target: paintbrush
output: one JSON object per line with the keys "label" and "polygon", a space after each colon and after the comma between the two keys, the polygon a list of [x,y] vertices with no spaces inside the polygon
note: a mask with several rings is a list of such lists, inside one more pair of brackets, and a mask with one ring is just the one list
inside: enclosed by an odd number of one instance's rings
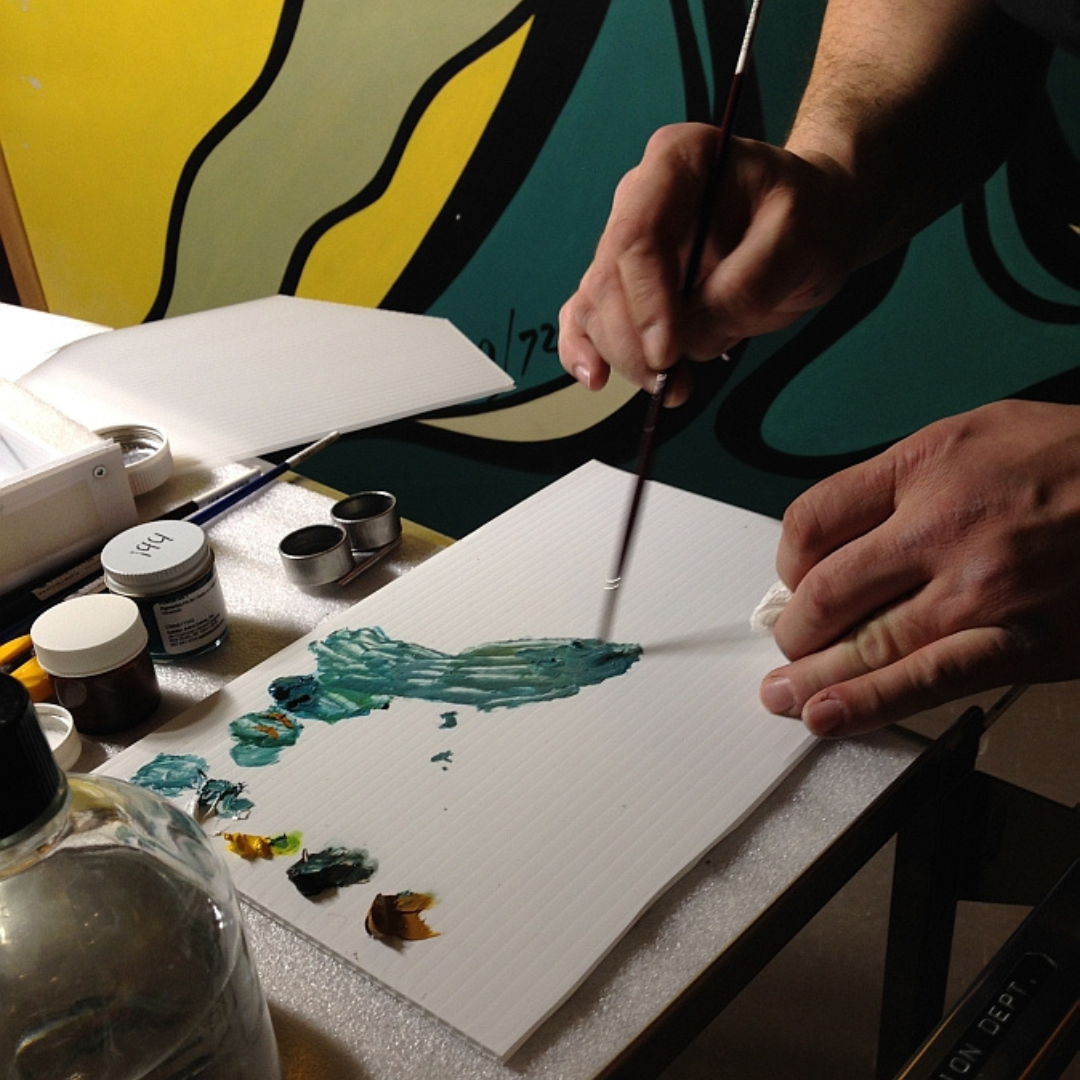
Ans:
{"label": "paintbrush", "polygon": [[217,486],[197,497],[172,507],[155,516],[157,520],[176,520],[185,518],[202,509],[245,484],[262,473],[260,469],[252,468],[247,470],[241,475]]}
{"label": "paintbrush", "polygon": [[[697,219],[697,225],[688,257],[681,293],[687,299],[696,289],[701,260],[716,199],[716,193],[725,167],[733,120],[756,30],[761,0],[752,0],[742,41],[719,130],[716,151],[707,175]],[[604,585],[604,597],[598,639],[605,641],[611,636],[616,604],[629,555],[653,455],[659,415],[667,394],[667,373],[659,373],[656,378],[647,410],[638,452],[637,472],[626,514],[613,572]]]}
{"label": "paintbrush", "polygon": [[233,490],[186,517],[187,521],[200,525],[204,524],[267,485],[291,469],[303,463],[337,440],[340,436],[339,431],[333,431],[309,446],[301,450],[264,473],[260,473]]}

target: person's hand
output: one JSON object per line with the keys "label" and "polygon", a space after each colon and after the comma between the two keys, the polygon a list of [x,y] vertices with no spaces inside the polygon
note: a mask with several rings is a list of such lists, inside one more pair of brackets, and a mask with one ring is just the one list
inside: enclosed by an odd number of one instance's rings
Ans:
{"label": "person's hand", "polygon": [[[732,138],[695,289],[689,299],[680,295],[710,165],[716,153],[718,130],[706,124],[682,124],[660,129],[648,143],[642,162],[621,180],[596,253],[577,290],[560,311],[559,351],[563,367],[589,389],[602,389],[612,367],[632,383],[652,391],[656,373],[672,368],[680,358],[711,360],[747,336],[781,328],[834,295],[854,265],[858,228],[849,178],[825,156],[812,163],[777,147],[750,140]],[[680,404],[688,394],[688,373],[683,364],[668,381],[667,404]]]}
{"label": "person's hand", "polygon": [[801,718],[817,736],[843,736],[865,732],[968,694],[1019,683],[1064,680],[1080,675],[1080,407],[1007,400],[932,424],[869,461],[827,478],[794,501],[785,515],[776,565],[794,594],[775,625],[776,641],[792,662],[770,673],[762,683],[761,700],[772,712]]}

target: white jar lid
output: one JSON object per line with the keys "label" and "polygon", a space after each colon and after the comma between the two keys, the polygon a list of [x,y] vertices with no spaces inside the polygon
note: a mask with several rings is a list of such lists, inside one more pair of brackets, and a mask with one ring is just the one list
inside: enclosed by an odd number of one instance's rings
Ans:
{"label": "white jar lid", "polygon": [[162,429],[154,426],[133,424],[114,426],[95,430],[95,434],[121,445],[125,472],[133,495],[138,496],[158,487],[171,477],[173,470],[173,460],[167,435]]}
{"label": "white jar lid", "polygon": [[102,567],[110,587],[119,586],[122,591],[157,593],[186,582],[192,573],[200,569],[209,560],[209,545],[205,532],[199,525],[183,520],[161,520],[135,526],[121,532],[106,544],[101,553]]}
{"label": "white jar lid", "polygon": [[88,677],[114,669],[134,659],[148,644],[148,632],[135,602],[126,597],[108,594],[73,597],[58,604],[38,617],[31,627],[31,636],[38,662],[51,675],[64,677]]}
{"label": "white jar lid", "polygon": [[45,735],[57,766],[65,772],[71,769],[77,762],[81,754],[82,747],[80,735],[76,728],[70,711],[57,704],[45,703],[36,703],[34,709],[39,723]]}

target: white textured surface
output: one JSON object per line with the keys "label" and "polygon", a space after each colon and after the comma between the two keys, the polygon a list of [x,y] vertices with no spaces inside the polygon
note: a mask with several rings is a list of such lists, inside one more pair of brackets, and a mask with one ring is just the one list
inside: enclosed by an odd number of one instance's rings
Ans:
{"label": "white textured surface", "polygon": [[[483,1077],[590,1078],[620,1052],[773,901],[916,756],[915,746],[898,733],[887,732],[862,740],[822,745],[788,777],[751,818],[727,837],[643,916],[586,981],[507,1064],[500,1064],[421,1012],[407,1006],[353,969],[253,908],[247,909],[252,946],[272,1008],[288,1080],[333,1076],[345,1080]],[[277,484],[257,500],[230,513],[210,528],[233,625],[229,641],[212,655],[159,671],[167,700],[156,722],[207,695],[231,678],[432,553],[434,547],[408,536],[393,561],[357,581],[342,596],[331,590],[299,590],[287,582],[277,563],[276,543],[290,528],[325,517],[332,500],[298,486]],[[120,742],[91,747],[78,764],[84,770],[120,748]],[[200,489],[194,479],[190,492],[178,488],[179,477],[162,499],[174,502]],[[228,478],[228,467],[197,479],[206,487]]]}
{"label": "white textured surface", "polygon": [[279,295],[100,333],[66,345],[20,379],[20,384],[93,430],[115,424],[154,424],[168,433],[178,471],[200,463],[214,464],[300,445],[334,430],[346,432],[512,389],[512,379],[445,319]]}
{"label": "white textured surface", "polygon": [[107,331],[108,327],[12,304],[0,303],[0,378],[14,381],[44,361],[60,347],[80,338]]}
{"label": "white textured surface", "polygon": [[717,845],[703,860],[649,909],[576,992],[506,1064],[499,1063],[417,1010],[408,1007],[340,961],[303,942],[258,911],[249,910],[249,924],[258,966],[271,1003],[288,1080],[309,1080],[329,1076],[346,1080],[456,1080],[460,1078],[584,1080],[595,1076],[642,1032],[843,830],[916,757],[912,744],[896,732],[885,732],[863,740],[825,744],[799,766],[751,818]]}
{"label": "white textured surface", "polygon": [[[335,631],[380,628],[390,637],[452,656],[490,642],[591,637],[600,613],[603,579],[634,477],[593,461],[560,479],[418,568],[236,680],[215,700],[184,715],[108,765],[113,775],[129,778],[158,754],[199,754],[212,776],[243,781],[254,804],[244,828],[267,836],[298,829],[313,853],[331,843],[368,849],[380,866],[373,880],[316,903],[298,894],[278,860],[231,860],[240,893],[502,1058],[508,1056],[570,994],[644,910],[757,804],[815,742],[802,725],[768,714],[757,699],[758,681],[782,658],[771,639],[752,634],[744,618],[770,580],[778,522],[667,486],[649,484],[613,640],[640,644],[641,657],[624,673],[564,697],[491,710],[450,697],[401,694],[384,709],[332,723],[304,720],[298,744],[280,751],[277,763],[251,765],[233,757],[232,722],[274,707],[268,688],[276,678],[309,675],[316,667],[311,645]],[[433,891],[438,901],[428,920],[439,936],[395,950],[364,933],[364,917],[377,892]],[[453,731],[437,730],[446,705],[451,702],[459,721]],[[692,573],[712,559],[724,572]],[[442,768],[434,764],[442,752],[454,755]]]}

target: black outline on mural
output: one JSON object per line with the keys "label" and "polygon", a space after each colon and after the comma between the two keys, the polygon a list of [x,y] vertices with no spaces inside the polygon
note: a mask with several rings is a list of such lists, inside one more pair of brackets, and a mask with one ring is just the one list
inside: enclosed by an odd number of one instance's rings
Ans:
{"label": "black outline on mural", "polygon": [[839,454],[803,456],[780,451],[767,443],[761,433],[767,411],[792,380],[883,302],[895,283],[907,253],[905,246],[853,274],[839,294],[810,318],[795,335],[736,385],[720,404],[714,423],[714,432],[718,443],[735,458],[753,467],[792,478],[817,479],[862,460],[884,449],[888,443]]}
{"label": "black outline on mural", "polygon": [[611,4],[609,0],[536,0],[522,7],[535,21],[509,81],[479,141],[437,217],[380,305],[391,309],[424,312],[430,308],[475,255],[525,181],[578,80]]}
{"label": "black outline on mural", "polygon": [[[1048,94],[1044,90],[1031,111],[1022,136],[1006,163],[1009,200],[1018,230],[1029,252],[1049,274],[1070,288],[1080,288],[1080,238],[1069,224],[1080,221],[1080,166],[1064,135]],[[997,253],[989,219],[985,188],[979,188],[963,202],[963,222],[967,244],[977,271],[999,300],[1016,312],[1043,323],[1059,325],[1080,324],[1080,306],[1042,298],[1015,279]]]}
{"label": "black outline on mural", "polygon": [[[359,192],[321,216],[306,229],[297,242],[284,272],[279,291],[286,294],[294,294],[312,250],[325,233],[344,220],[376,202],[387,190],[417,125],[435,98],[451,79],[517,31],[532,16],[534,4],[528,0],[516,7],[493,27],[447,61],[428,77],[408,106],[387,153],[375,175]],[[387,298],[381,306],[407,311],[422,311],[419,307],[390,303]]]}
{"label": "black outline on mural", "polygon": [[168,308],[174,286],[182,225],[187,203],[199,171],[215,148],[254,111],[273,85],[290,51],[301,16],[304,0],[283,0],[281,14],[264,66],[251,86],[240,99],[207,133],[198,143],[185,163],[177,183],[166,232],[161,280],[158,292],[144,321],[152,321],[163,318]]}

